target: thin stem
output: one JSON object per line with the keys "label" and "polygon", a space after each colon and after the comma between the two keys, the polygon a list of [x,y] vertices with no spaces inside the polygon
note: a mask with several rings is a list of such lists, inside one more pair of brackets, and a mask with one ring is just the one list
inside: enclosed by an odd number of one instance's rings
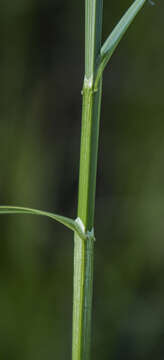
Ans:
{"label": "thin stem", "polygon": [[135,1],[109,36],[101,49],[102,12],[103,0],[85,0],[85,16],[86,20],[85,25],[85,73],[83,89],[82,122],[80,157],[79,187],[78,208],[78,219],[82,229],[86,237],[82,239],[80,235],[75,233],[74,268],[74,284],[73,307],[73,331],[72,360],[90,360],[91,327],[92,294],[93,280],[93,260],[94,238],[94,220],[95,200],[97,160],[101,98],[102,80],[103,71],[112,54],[129,26],[137,14],[144,4],[146,0],[135,0]]}
{"label": "thin stem", "polygon": [[74,312],[73,314],[74,318],[73,325],[73,339],[72,356],[72,360],[89,359],[90,355],[91,329],[91,325],[92,298],[93,276],[93,247],[94,245],[93,238],[89,238],[86,242],[81,239],[78,235],[75,235],[74,266]]}
{"label": "thin stem", "polygon": [[85,75],[86,79],[93,81],[96,70],[96,60],[99,54],[101,46],[102,23],[102,16],[103,0],[85,0]]}
{"label": "thin stem", "polygon": [[95,196],[96,181],[97,163],[98,144],[99,132],[100,109],[101,103],[101,87],[102,89],[101,83],[97,92],[94,92],[93,88],[87,87],[84,81],[83,94],[83,104],[82,123],[81,146],[80,165],[79,188],[78,211],[78,216],[82,221],[85,227],[85,230],[91,231],[93,226],[94,220]]}
{"label": "thin stem", "polygon": [[101,46],[102,14],[102,0],[86,0],[86,28],[85,37],[86,41],[85,62],[85,75],[83,88],[82,123],[80,158],[79,188],[78,207],[78,217],[83,225],[84,231],[87,239],[83,240],[75,233],[74,266],[74,284],[73,307],[73,333],[72,360],[90,360],[91,327],[92,297],[93,279],[93,261],[94,239],[94,231],[93,233],[94,223],[95,195],[96,184],[97,162],[100,111],[101,99],[101,91],[102,85],[100,80],[98,90],[94,92],[94,80],[98,64],[97,61]]}

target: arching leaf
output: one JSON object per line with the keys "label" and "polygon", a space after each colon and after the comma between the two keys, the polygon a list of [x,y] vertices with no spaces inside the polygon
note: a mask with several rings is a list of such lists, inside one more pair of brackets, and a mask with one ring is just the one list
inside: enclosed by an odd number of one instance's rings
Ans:
{"label": "arching leaf", "polygon": [[35,209],[23,207],[11,206],[0,206],[0,215],[3,214],[29,214],[36,215],[45,216],[57,221],[62,224],[66,226],[68,228],[74,231],[76,231],[76,227],[75,222],[73,219],[62,216],[52,213]]}
{"label": "arching leaf", "polygon": [[95,89],[97,89],[99,81],[103,73],[104,69],[108,62],[123,36],[126,32],[128,28],[133,21],[135,17],[143,6],[146,1],[147,0],[135,0],[131,6],[129,8],[115,27],[106,40],[101,48],[100,59],[100,64],[98,67],[95,83]]}

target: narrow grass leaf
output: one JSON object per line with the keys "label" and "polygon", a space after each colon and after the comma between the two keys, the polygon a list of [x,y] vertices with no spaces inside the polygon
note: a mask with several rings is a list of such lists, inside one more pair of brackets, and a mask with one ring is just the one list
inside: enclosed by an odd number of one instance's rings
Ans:
{"label": "narrow grass leaf", "polygon": [[97,74],[95,82],[95,89],[97,89],[98,83],[103,73],[104,69],[123,36],[126,32],[128,28],[133,21],[135,17],[143,6],[144,4],[147,0],[135,0],[131,6],[129,8],[115,27],[104,43],[101,48],[100,57],[100,64],[98,68]]}
{"label": "narrow grass leaf", "polygon": [[48,212],[30,208],[13,206],[0,206],[0,215],[3,214],[28,214],[45,216],[57,221],[73,231],[77,231],[77,227],[75,222],[73,219]]}

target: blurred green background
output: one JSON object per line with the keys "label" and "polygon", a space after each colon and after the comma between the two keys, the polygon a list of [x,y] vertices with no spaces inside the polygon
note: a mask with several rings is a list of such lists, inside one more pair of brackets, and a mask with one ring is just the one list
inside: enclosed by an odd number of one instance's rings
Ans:
{"label": "blurred green background", "polygon": [[[104,75],[97,186],[95,225],[96,235],[93,318],[92,359],[121,360],[163,359],[164,355],[164,167],[164,104],[163,100],[164,82],[163,2],[158,1],[154,8],[147,4],[137,18],[114,55]],[[27,206],[55,212],[75,218],[77,199],[81,111],[81,94],[84,66],[84,1],[66,0],[1,0],[0,27],[0,203]],[[19,216],[0,216],[0,360],[32,360],[71,359],[72,284],[73,268],[73,244],[72,233],[66,230],[62,226],[47,219],[25,215]],[[104,17],[103,40],[130,4],[130,0],[104,1]]]}

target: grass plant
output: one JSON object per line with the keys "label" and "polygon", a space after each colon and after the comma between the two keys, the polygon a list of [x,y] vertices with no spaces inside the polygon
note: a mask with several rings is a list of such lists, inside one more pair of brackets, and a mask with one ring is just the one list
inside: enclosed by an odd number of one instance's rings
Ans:
{"label": "grass plant", "polygon": [[102,78],[104,70],[121,39],[134,19],[147,0],[135,0],[123,16],[112,32],[107,38],[103,45],[101,44],[102,24],[103,0],[85,0],[85,73],[82,94],[83,99],[82,110],[82,125],[80,155],[79,189],[77,218],[73,219],[52,213],[48,212],[24,207],[8,206],[0,206],[0,214],[31,214],[45,216],[61,223],[74,232],[74,283],[73,306],[73,322],[72,345],[72,360],[90,360],[91,327],[92,299],[93,275],[93,258],[95,237],[94,232],[95,191],[96,187],[97,157],[98,149],[99,127],[102,90]]}

